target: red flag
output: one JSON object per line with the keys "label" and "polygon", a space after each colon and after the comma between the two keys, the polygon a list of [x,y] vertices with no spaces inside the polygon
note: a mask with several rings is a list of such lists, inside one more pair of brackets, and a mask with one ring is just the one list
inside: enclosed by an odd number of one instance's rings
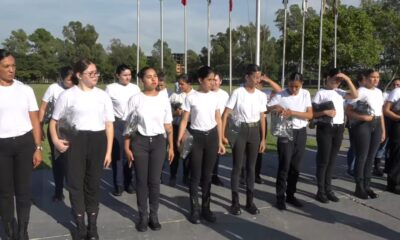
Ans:
{"label": "red flag", "polygon": [[229,3],[229,11],[232,12],[233,6],[233,0],[230,0]]}
{"label": "red flag", "polygon": [[181,2],[185,7],[186,5],[186,0],[181,0]]}

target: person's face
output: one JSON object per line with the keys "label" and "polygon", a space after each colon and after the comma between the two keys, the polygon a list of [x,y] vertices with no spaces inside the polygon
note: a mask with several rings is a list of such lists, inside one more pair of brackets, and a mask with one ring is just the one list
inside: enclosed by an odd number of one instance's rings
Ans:
{"label": "person's face", "polygon": [[261,77],[261,73],[262,72],[258,71],[256,72],[255,72],[249,75],[246,75],[246,85],[249,87],[256,87],[260,82]]}
{"label": "person's face", "polygon": [[151,69],[146,70],[144,75],[142,79],[141,79],[143,83],[145,90],[150,91],[156,90],[157,87],[159,83],[157,74],[155,70],[150,68]]}
{"label": "person's face", "polygon": [[15,78],[16,66],[15,59],[13,56],[9,56],[4,58],[0,61],[0,81],[10,82]]}
{"label": "person's face", "polygon": [[340,84],[341,80],[335,76],[331,77],[328,76],[326,81],[326,85],[328,89],[334,89],[338,88],[338,87]]}
{"label": "person's face", "polygon": [[396,88],[400,88],[400,80],[397,80],[393,82],[393,87]]}
{"label": "person's face", "polygon": [[158,84],[158,90],[161,91],[165,89],[166,88],[166,84],[165,81],[159,81]]}
{"label": "person's face", "polygon": [[191,85],[182,80],[180,80],[178,81],[179,87],[181,90],[181,91],[186,93],[190,91],[190,87]]}
{"label": "person's face", "polygon": [[222,82],[220,77],[217,73],[214,77],[214,83],[212,87],[212,90],[215,91],[219,89]]}
{"label": "person's face", "polygon": [[131,70],[127,69],[126,69],[123,71],[118,75],[117,75],[120,85],[121,83],[124,87],[125,86],[130,83],[130,82],[132,78]]}
{"label": "person's face", "polygon": [[69,88],[70,88],[74,85],[72,79],[72,74],[69,74],[68,76],[63,79],[63,84],[64,88],[68,89]]}
{"label": "person's face", "polygon": [[366,85],[367,88],[373,88],[378,86],[379,85],[380,77],[379,72],[374,72],[370,74],[369,74],[367,78]]}
{"label": "person's face", "polygon": [[297,95],[299,92],[299,91],[302,87],[302,82],[298,80],[294,80],[296,81],[289,81],[288,84],[288,88],[291,94],[293,95]]}
{"label": "person's face", "polygon": [[215,81],[215,77],[214,73],[210,73],[207,77],[203,78],[204,79],[199,78],[199,81],[201,89],[205,92],[211,91],[211,90],[213,86]]}
{"label": "person's face", "polygon": [[94,64],[90,64],[86,70],[81,73],[78,73],[78,78],[80,82],[84,85],[89,88],[93,88],[97,83],[100,75],[97,71],[96,65]]}

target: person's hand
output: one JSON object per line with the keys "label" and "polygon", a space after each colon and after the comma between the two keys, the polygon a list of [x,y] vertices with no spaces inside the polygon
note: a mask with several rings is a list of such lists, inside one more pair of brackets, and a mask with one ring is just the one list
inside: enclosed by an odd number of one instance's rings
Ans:
{"label": "person's hand", "polygon": [[343,73],[339,73],[335,75],[336,80],[337,79],[340,79],[346,81],[347,82],[352,80],[348,77],[348,76]]}
{"label": "person's hand", "polygon": [[54,140],[54,145],[57,150],[61,153],[63,153],[67,151],[69,147],[69,142],[67,140],[59,139],[55,141]]}
{"label": "person's hand", "polygon": [[289,109],[287,109],[282,112],[282,116],[285,118],[288,118],[293,115],[292,111]]}
{"label": "person's hand", "polygon": [[35,151],[33,155],[33,168],[35,168],[39,166],[41,164],[42,160],[42,151],[38,149],[36,150]]}
{"label": "person's hand", "polygon": [[229,143],[229,140],[225,137],[222,138],[222,143],[225,145]]}
{"label": "person's hand", "polygon": [[168,161],[171,166],[171,164],[174,158],[174,151],[173,147],[169,147],[168,150]]}
{"label": "person's hand", "polygon": [[218,154],[222,155],[225,154],[226,151],[225,147],[222,142],[219,144]]}
{"label": "person's hand", "polygon": [[385,141],[386,137],[386,133],[387,132],[383,131],[381,137],[381,143],[383,143]]}
{"label": "person's hand", "polygon": [[362,121],[364,121],[368,122],[373,121],[374,117],[375,116],[369,115],[363,115],[361,118]]}
{"label": "person's hand", "polygon": [[180,149],[182,144],[182,138],[180,138],[178,139],[176,145],[177,143],[177,148]]}
{"label": "person's hand", "polygon": [[125,153],[128,163],[129,168],[131,168],[132,165],[134,160],[133,153],[130,149],[125,149]]}
{"label": "person's hand", "polygon": [[108,168],[110,165],[112,160],[111,155],[112,154],[106,154],[103,166],[106,168]]}
{"label": "person's hand", "polygon": [[269,83],[271,80],[268,76],[264,75],[263,74],[260,78],[261,81],[264,82]]}
{"label": "person's hand", "polygon": [[257,152],[262,153],[265,151],[265,139],[260,142],[259,151]]}
{"label": "person's hand", "polygon": [[332,118],[336,116],[336,111],[334,110],[324,110],[324,114],[330,117],[332,117]]}
{"label": "person's hand", "polygon": [[282,113],[286,110],[282,107],[280,106],[275,106],[273,111],[278,113],[279,114],[284,114]]}

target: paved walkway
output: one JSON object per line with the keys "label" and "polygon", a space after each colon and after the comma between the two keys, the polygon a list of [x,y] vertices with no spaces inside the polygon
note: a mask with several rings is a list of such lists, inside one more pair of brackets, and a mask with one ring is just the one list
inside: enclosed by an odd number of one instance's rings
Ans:
{"label": "paved walkway", "polygon": [[[379,199],[369,200],[361,200],[351,195],[354,189],[353,179],[345,175],[346,161],[342,152],[337,162],[335,172],[337,179],[333,180],[333,184],[340,199],[339,203],[322,204],[313,200],[316,189],[314,176],[315,168],[315,152],[310,148],[306,154],[303,164],[303,170],[298,187],[298,198],[305,202],[305,207],[299,210],[288,205],[288,211],[279,212],[274,206],[275,200],[274,187],[277,164],[276,154],[270,153],[265,154],[263,164],[263,178],[265,183],[261,185],[256,185],[255,200],[256,205],[260,208],[261,214],[254,216],[250,215],[244,211],[239,217],[228,214],[231,194],[229,184],[231,165],[231,157],[225,157],[221,159],[220,171],[225,187],[212,187],[212,208],[217,214],[217,223],[213,224],[204,223],[197,225],[193,225],[186,219],[189,207],[188,189],[178,180],[177,186],[173,188],[163,184],[161,188],[161,201],[159,213],[159,218],[162,224],[162,231],[154,232],[150,229],[145,233],[137,233],[134,223],[138,218],[136,203],[136,196],[124,193],[121,197],[114,197],[111,193],[112,189],[111,170],[105,170],[101,185],[102,192],[101,207],[98,223],[101,239],[171,239],[175,240],[186,239],[263,239],[349,239],[353,240],[362,239],[400,239],[400,196],[385,192],[385,178],[373,178],[373,187],[380,195]],[[29,231],[31,239],[71,239],[70,231],[73,227],[68,198],[64,203],[54,203],[50,200],[53,193],[53,184],[50,170],[40,170],[34,172],[34,182],[33,203]],[[245,205],[245,191],[243,188],[240,195],[241,204]],[[163,180],[168,183],[168,177],[165,173]]]}

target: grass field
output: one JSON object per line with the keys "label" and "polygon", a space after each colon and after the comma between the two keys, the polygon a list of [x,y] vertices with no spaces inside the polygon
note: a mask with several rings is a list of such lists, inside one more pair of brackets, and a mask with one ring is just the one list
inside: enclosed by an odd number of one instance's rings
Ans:
{"label": "grass field", "polygon": [[[51,161],[50,148],[47,139],[43,142],[43,162],[40,168],[51,168]],[[33,89],[35,93],[38,104],[40,107],[41,100],[45,92],[49,85],[50,84],[32,84],[31,86]],[[271,152],[276,152],[277,150],[276,142],[276,138],[270,134],[268,134],[267,141],[266,151]],[[306,144],[307,148],[317,149],[316,148],[316,143],[315,138],[311,138],[309,137]],[[315,89],[311,89],[310,91],[311,95],[314,95],[316,91]],[[169,84],[168,87],[169,89],[173,90],[174,88],[173,84]],[[229,86],[223,86],[224,90],[229,90]],[[100,88],[104,89],[106,85],[99,85]],[[232,151],[228,148],[228,155]],[[45,126],[45,132],[47,132],[47,126]],[[194,86],[195,90],[198,87]]]}

